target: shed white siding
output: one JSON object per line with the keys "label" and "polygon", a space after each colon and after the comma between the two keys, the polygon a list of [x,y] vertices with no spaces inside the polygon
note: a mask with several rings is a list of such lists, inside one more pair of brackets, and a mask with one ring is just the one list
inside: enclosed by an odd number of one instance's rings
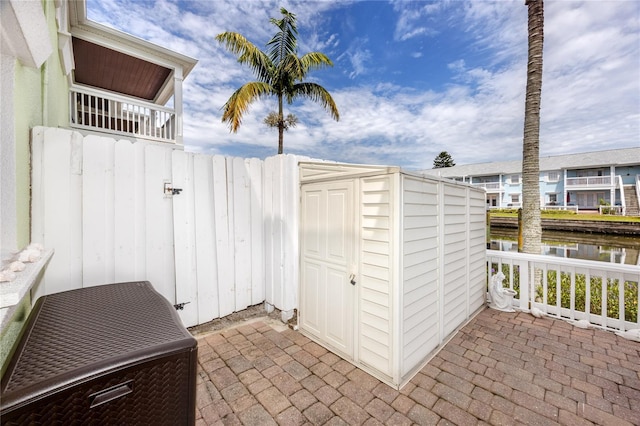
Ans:
{"label": "shed white siding", "polygon": [[401,373],[403,377],[424,359],[440,342],[440,327],[438,285],[439,273],[439,238],[438,234],[439,218],[439,185],[437,181],[420,179],[412,177],[404,177],[402,236],[403,240],[403,311],[401,328],[404,342]]}
{"label": "shed white siding", "polygon": [[392,287],[392,246],[394,237],[392,231],[392,175],[384,175],[371,178],[363,178],[361,184],[361,231],[360,258],[361,262],[360,273],[360,360],[364,363],[391,377],[392,371]]}
{"label": "shed white siding", "polygon": [[[312,274],[303,274],[301,282],[300,329],[311,338],[331,349],[336,347],[335,343],[321,337],[326,331],[313,325],[324,323],[322,306],[339,301],[321,299],[350,293],[355,287],[353,306],[358,310],[351,323],[349,315],[331,314],[345,321],[345,330],[353,334],[353,349],[345,353],[344,346],[338,349],[339,354],[392,386],[401,387],[419,370],[440,345],[482,305],[486,284],[484,191],[469,185],[404,173],[398,168],[321,163],[300,163],[302,194],[337,184],[354,183],[352,216],[342,220],[352,220],[356,229],[350,234],[353,239],[354,256],[345,263],[351,263],[353,281],[342,277],[343,282],[323,282]],[[305,258],[305,253],[312,248],[312,241],[305,241],[313,233],[322,211],[336,211],[327,204],[309,205],[305,194],[301,211],[302,271],[331,264],[331,258],[321,256]],[[328,238],[335,238],[335,234],[346,235],[336,228],[327,227]],[[316,289],[333,287],[331,294],[320,294]]]}

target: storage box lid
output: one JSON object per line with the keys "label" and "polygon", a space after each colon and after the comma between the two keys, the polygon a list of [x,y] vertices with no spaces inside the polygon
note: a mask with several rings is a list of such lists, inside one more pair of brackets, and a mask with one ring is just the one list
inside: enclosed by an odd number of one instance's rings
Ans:
{"label": "storage box lid", "polygon": [[197,342],[184,327],[173,306],[147,282],[128,282],[85,288],[44,296],[38,299],[29,317],[23,337],[2,380],[1,389],[3,407],[24,399],[29,394],[44,393],[104,372],[174,353],[196,348]]}

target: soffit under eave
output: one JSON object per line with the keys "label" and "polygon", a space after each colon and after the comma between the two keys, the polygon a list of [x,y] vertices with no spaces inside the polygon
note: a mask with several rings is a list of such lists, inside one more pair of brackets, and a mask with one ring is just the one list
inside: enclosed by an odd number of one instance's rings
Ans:
{"label": "soffit under eave", "polygon": [[166,68],[170,70],[162,84],[157,84],[159,88],[152,99],[145,98],[155,103],[165,105],[174,94],[174,75],[183,80],[190,73],[197,63],[197,60],[170,50],[117,30],[112,29],[96,22],[86,19],[86,4],[85,0],[68,1],[69,24],[72,36],[144,61]]}

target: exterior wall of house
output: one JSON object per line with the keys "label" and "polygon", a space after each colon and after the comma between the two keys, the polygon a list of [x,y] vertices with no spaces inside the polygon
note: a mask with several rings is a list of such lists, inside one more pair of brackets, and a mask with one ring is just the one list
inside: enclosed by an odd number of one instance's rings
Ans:
{"label": "exterior wall of house", "polygon": [[[27,49],[16,42],[21,36],[11,39],[15,34],[7,34],[7,40],[2,40],[13,47],[7,50],[3,42],[2,69],[2,124],[1,175],[2,189],[0,195],[2,207],[0,214],[1,229],[0,244],[0,259],[4,264],[13,254],[30,243],[30,202],[31,198],[30,129],[39,125],[47,125],[53,127],[68,125],[68,87],[66,78],[62,71],[57,50],[57,36],[56,7],[53,0],[46,0],[41,2],[25,2],[15,1],[8,5],[16,18],[12,21],[16,26],[14,32],[21,28]],[[12,319],[0,333],[1,342],[0,363],[3,371],[11,351],[30,310],[31,300],[27,296],[15,311]],[[20,27],[27,22],[37,28]]]}
{"label": "exterior wall of house", "polygon": [[[7,155],[15,159],[15,163],[8,167],[10,173],[3,173],[3,186],[9,185],[15,188],[15,192],[2,199],[3,206],[13,206],[3,211],[2,252],[2,259],[9,253],[25,246],[29,243],[30,163],[29,141],[31,128],[40,125],[55,127],[68,125],[68,86],[66,78],[62,71],[57,50],[57,34],[56,9],[54,1],[46,0],[41,3],[42,10],[38,12],[35,19],[46,22],[46,32],[33,35],[28,31],[23,35],[35,37],[27,42],[39,46],[41,51],[46,51],[48,45],[51,53],[38,67],[28,61],[17,59],[18,54],[3,55],[3,94],[3,144],[8,145]],[[46,33],[49,37],[37,38]],[[39,2],[29,2],[35,5]]]}

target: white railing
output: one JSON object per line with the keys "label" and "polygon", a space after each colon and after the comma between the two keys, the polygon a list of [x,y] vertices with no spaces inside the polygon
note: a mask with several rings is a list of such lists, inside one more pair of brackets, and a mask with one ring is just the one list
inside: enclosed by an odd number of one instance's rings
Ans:
{"label": "white railing", "polygon": [[483,188],[487,190],[501,190],[502,186],[501,182],[473,182],[472,185],[475,186]]}
{"label": "white railing", "polygon": [[599,209],[599,214],[612,215],[625,215],[625,210],[627,209],[623,206],[614,206],[600,205],[598,209]]}
{"label": "white railing", "polygon": [[[620,193],[620,198],[622,208],[626,208],[626,202],[625,198],[624,189],[622,178],[622,176],[618,175],[616,177],[617,184],[616,188],[618,188]],[[624,211],[623,209],[623,213],[624,215]]]}
{"label": "white railing", "polygon": [[566,178],[566,185],[569,186],[596,187],[611,186],[611,176],[595,176],[593,177],[572,177]]}
{"label": "white railing", "polygon": [[541,206],[541,210],[560,210],[567,211],[571,210],[576,212],[577,213],[579,209],[577,205],[568,206],[558,205],[544,205],[546,206]]}
{"label": "white railing", "polygon": [[640,268],[636,266],[584,260],[560,258],[549,256],[487,250],[488,271],[492,275],[502,270],[506,278],[504,285],[516,291],[517,295],[514,301],[514,308],[527,311],[533,307],[540,309],[548,315],[565,320],[586,320],[596,327],[611,330],[628,330],[640,327],[640,319],[638,313],[640,298],[638,287],[640,280]]}
{"label": "white railing", "polygon": [[[640,202],[640,174],[636,175],[635,187],[636,195],[636,200],[639,204]],[[622,189],[621,190],[622,192]]]}
{"label": "white railing", "polygon": [[151,140],[176,143],[175,114],[173,109],[140,100],[85,87],[73,86],[70,90],[70,126],[74,128],[138,137]]}

